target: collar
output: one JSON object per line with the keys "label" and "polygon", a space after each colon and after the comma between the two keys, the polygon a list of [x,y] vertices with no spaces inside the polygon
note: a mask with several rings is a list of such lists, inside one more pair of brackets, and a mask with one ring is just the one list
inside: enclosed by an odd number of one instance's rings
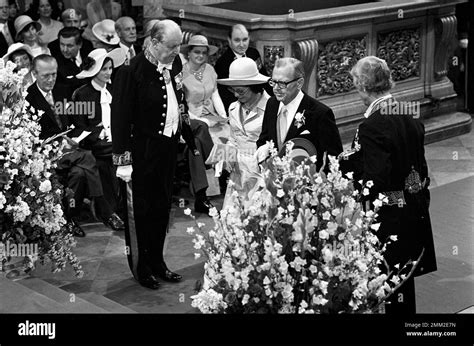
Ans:
{"label": "collar", "polygon": [[235,56],[234,59],[234,60],[239,58],[246,57],[246,54],[242,55],[241,55],[237,53],[231,49],[231,50]]}
{"label": "collar", "polygon": [[284,103],[282,102],[279,103],[279,108],[277,114],[279,114],[282,108],[282,107],[286,107],[288,114],[296,114],[296,113],[301,102],[304,96],[304,93],[300,90],[294,99],[291,101],[286,105],[282,104]]}
{"label": "collar", "polygon": [[46,99],[46,97],[48,93],[48,92],[43,91],[36,82],[36,86],[45,99]]}
{"label": "collar", "polygon": [[125,44],[121,42],[119,42],[120,47],[124,49],[124,50],[128,52],[130,50],[134,51],[134,45],[132,44],[129,46],[128,46]]}
{"label": "collar", "polygon": [[[106,85],[103,87],[100,86],[97,82],[92,79],[91,82],[91,84],[95,90],[102,92],[103,90],[107,90],[107,85]],[[107,82],[110,83],[111,83],[111,81]]]}
{"label": "collar", "polygon": [[144,54],[147,60],[151,63],[157,67],[157,71],[162,74],[163,68],[167,68],[170,72],[172,69],[172,63],[166,64],[161,63],[153,54],[148,47],[145,51]]}
{"label": "collar", "polygon": [[367,118],[380,107],[383,102],[384,101],[389,99],[392,98],[392,95],[390,94],[383,96],[373,101],[369,106],[364,114],[364,117]]}

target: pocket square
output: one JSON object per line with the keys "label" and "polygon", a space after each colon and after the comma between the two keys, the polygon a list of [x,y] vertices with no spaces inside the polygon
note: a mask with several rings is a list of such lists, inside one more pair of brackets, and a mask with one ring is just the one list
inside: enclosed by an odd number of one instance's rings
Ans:
{"label": "pocket square", "polygon": [[311,133],[307,130],[304,130],[300,135],[310,134]]}

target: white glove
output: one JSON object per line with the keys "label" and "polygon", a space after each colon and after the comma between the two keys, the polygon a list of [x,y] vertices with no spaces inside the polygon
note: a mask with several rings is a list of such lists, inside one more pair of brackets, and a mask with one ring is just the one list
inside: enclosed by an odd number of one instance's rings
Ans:
{"label": "white glove", "polygon": [[122,166],[118,166],[116,172],[116,176],[121,179],[127,182],[131,181],[131,178],[133,170],[132,165],[126,165]]}
{"label": "white glove", "polygon": [[268,143],[264,144],[264,145],[259,147],[255,153],[254,156],[258,163],[260,163],[266,160],[270,155],[270,147]]}

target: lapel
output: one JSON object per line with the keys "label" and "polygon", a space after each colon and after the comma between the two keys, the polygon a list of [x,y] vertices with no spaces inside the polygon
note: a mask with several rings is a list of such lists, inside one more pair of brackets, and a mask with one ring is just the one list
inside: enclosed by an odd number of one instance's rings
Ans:
{"label": "lapel", "polygon": [[[298,128],[296,125],[296,114],[289,128],[286,136],[284,142],[295,137],[304,130],[306,123]],[[306,99],[306,94],[305,94],[301,101],[296,113],[302,113],[306,108],[307,104]],[[303,115],[307,116],[307,110]]]}
{"label": "lapel", "polygon": [[236,102],[232,104],[235,105],[231,108],[229,110],[230,115],[235,121],[236,126],[240,129],[241,132],[246,133],[244,125],[241,121],[240,116],[241,105],[240,102],[236,101]]}
{"label": "lapel", "polygon": [[269,136],[272,141],[273,139],[273,141],[276,147],[278,142],[277,131],[277,121],[278,113],[279,101],[274,97],[273,96],[270,100],[274,101],[272,102],[268,102],[267,104],[267,108],[269,108],[268,112],[269,116],[267,117],[268,125]]}
{"label": "lapel", "polygon": [[[58,127],[56,120],[55,113],[45,98],[40,91],[36,83],[37,82],[35,82],[33,90],[35,91],[36,95],[37,104],[37,108],[42,110],[48,115],[52,122],[56,126],[58,130],[62,130]],[[54,95],[53,93],[53,97],[54,99]]]}

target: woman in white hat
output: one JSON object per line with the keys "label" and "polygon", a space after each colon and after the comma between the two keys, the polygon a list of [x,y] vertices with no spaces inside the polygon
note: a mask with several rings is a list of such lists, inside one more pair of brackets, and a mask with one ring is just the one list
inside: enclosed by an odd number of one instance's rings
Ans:
{"label": "woman in white hat", "polygon": [[30,85],[34,83],[32,72],[32,68],[33,54],[29,46],[22,43],[14,43],[9,47],[7,52],[3,58],[5,64],[10,61],[16,64],[15,72],[26,68],[28,72],[24,75],[23,80],[23,87],[25,91]]}
{"label": "woman in white hat", "polygon": [[[207,38],[201,35],[195,35],[190,38],[188,43],[182,46],[181,51],[188,60],[183,67],[183,82],[190,118],[204,121],[209,126],[211,135],[215,139],[222,131],[218,117],[221,117],[223,123],[227,122],[227,116],[224,106],[217,90],[217,75],[213,67],[207,63],[208,56],[215,54],[218,50],[217,46],[209,45]],[[228,137],[228,133],[224,136]]]}
{"label": "woman in white hat", "polygon": [[[270,97],[264,89],[264,86],[270,78],[259,73],[257,65],[253,59],[245,57],[236,59],[232,62],[229,68],[229,78],[223,79],[218,79],[217,82],[228,87],[230,92],[237,96],[237,101],[233,102],[229,107],[230,140],[228,144],[237,148],[237,161],[230,158],[226,162],[228,168],[230,166],[231,171],[230,180],[235,184],[234,188],[238,191],[240,196],[246,196],[253,187],[257,181],[255,174],[259,172],[258,163],[254,155],[257,148],[256,144],[262,129],[263,118],[267,101]],[[231,190],[228,185],[223,208],[228,205],[230,201]]]}
{"label": "woman in white hat", "polygon": [[42,43],[39,38],[38,33],[41,29],[41,24],[32,20],[28,15],[22,15],[17,17],[14,23],[15,29],[17,33],[16,36],[16,40],[20,41],[29,46],[31,50],[34,58],[35,57],[41,54],[50,54],[50,50]]}
{"label": "woman in white hat", "polygon": [[119,47],[120,39],[115,29],[115,21],[108,19],[104,19],[104,20],[95,24],[92,29],[92,32],[94,36],[93,42],[94,48],[103,48],[109,51]]}
{"label": "woman in white hat", "polygon": [[109,206],[101,206],[100,211],[102,219],[106,225],[115,230],[124,230],[124,223],[115,212],[118,207],[118,184],[112,159],[111,111],[112,96],[111,91],[111,77],[113,69],[123,64],[125,60],[125,52],[120,48],[107,52],[104,48],[92,50],[82,64],[82,70],[76,77],[80,79],[91,79],[88,83],[77,89],[72,96],[72,104],[74,108],[74,114],[71,118],[75,128],[72,136],[78,136],[84,131],[92,132],[79,143],[81,147],[91,151],[96,159],[104,191],[104,196]]}

